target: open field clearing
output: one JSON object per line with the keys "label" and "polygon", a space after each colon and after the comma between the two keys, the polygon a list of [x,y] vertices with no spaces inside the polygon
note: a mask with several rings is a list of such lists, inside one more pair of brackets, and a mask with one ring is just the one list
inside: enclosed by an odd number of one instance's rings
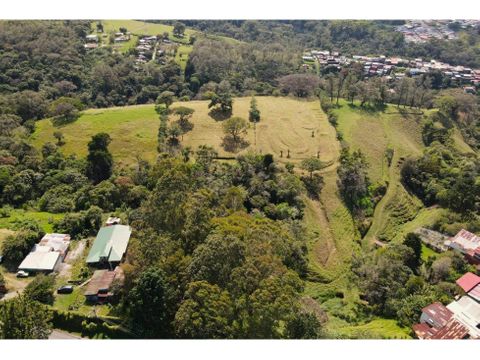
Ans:
{"label": "open field clearing", "polygon": [[0,218],[0,229],[11,229],[15,227],[15,224],[25,219],[33,219],[39,222],[40,226],[42,227],[45,232],[53,232],[53,222],[62,218],[64,214],[55,214],[46,212],[42,212],[30,210],[12,209],[8,217]]}
{"label": "open field clearing", "polygon": [[[255,132],[252,125],[246,136],[249,146],[241,151],[256,150],[263,153],[271,153],[281,162],[299,162],[303,159],[320,153],[320,160],[332,163],[338,155],[338,144],[329,139],[335,139],[334,129],[330,126],[317,101],[301,101],[289,98],[273,97],[257,97],[258,105],[261,115],[261,121],[257,125]],[[64,134],[66,143],[62,148],[65,153],[84,157],[87,153],[87,144],[93,134],[106,131],[113,139],[109,147],[117,163],[121,166],[133,163],[138,155],[149,161],[154,161],[156,157],[157,135],[159,121],[153,105],[137,105],[120,108],[98,109],[87,110],[75,122],[59,127],[54,127],[50,120],[46,119],[38,122],[33,138],[33,144],[39,148],[46,142],[55,142],[54,131],[60,131]],[[191,102],[174,103],[171,107],[182,106],[190,107],[196,111],[191,120],[194,125],[194,129],[183,136],[182,145],[189,146],[194,150],[204,144],[212,145],[218,152],[220,156],[233,156],[237,154],[225,151],[222,147],[223,132],[221,121],[214,120],[209,114],[208,101],[189,101]],[[233,106],[233,116],[240,116],[248,120],[250,98],[235,98]],[[287,159],[287,151],[290,150],[291,159]],[[279,157],[282,150],[283,158]]]}

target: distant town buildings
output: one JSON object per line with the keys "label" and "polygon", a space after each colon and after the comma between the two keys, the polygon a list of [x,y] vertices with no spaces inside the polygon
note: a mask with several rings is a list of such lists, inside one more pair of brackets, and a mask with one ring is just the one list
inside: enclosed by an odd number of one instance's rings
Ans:
{"label": "distant town buildings", "polygon": [[400,25],[396,27],[396,31],[400,32],[405,36],[405,41],[413,43],[421,43],[426,42],[432,39],[438,39],[453,40],[458,38],[456,31],[466,29],[470,27],[476,27],[480,26],[480,21],[476,20],[407,20],[404,25]]}
{"label": "distant town buildings", "polygon": [[354,55],[350,57],[341,55],[337,52],[333,52],[322,50],[309,50],[304,52],[302,58],[304,62],[304,67],[308,68],[316,62],[322,67],[329,66],[333,66],[339,69],[350,65],[354,63],[359,63],[363,65],[363,74],[367,77],[379,76],[389,80],[401,79],[406,75],[414,77],[419,75],[431,73],[437,71],[447,78],[451,80],[452,84],[459,85],[465,85],[464,91],[468,93],[476,93],[476,86],[480,84],[480,70],[473,69],[463,66],[456,66],[435,60],[424,60],[420,58],[410,59],[395,57]]}

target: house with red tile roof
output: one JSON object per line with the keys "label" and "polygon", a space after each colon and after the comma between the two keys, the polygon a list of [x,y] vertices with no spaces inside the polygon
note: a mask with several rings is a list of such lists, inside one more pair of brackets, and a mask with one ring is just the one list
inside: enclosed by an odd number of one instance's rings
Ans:
{"label": "house with red tile roof", "polygon": [[459,286],[467,293],[469,292],[478,285],[480,284],[480,276],[477,275],[470,272],[467,272],[467,273],[458,279],[457,278],[456,284]]}

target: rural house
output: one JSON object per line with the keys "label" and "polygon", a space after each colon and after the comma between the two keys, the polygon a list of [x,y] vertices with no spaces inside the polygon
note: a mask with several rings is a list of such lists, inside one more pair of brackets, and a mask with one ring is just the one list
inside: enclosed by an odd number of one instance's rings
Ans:
{"label": "rural house", "polygon": [[86,260],[87,264],[117,263],[121,262],[126,252],[131,234],[131,227],[124,225],[111,225],[113,226],[102,227],[99,231]]}
{"label": "rural house", "polygon": [[94,303],[103,303],[109,301],[115,295],[112,289],[112,284],[116,281],[123,284],[124,277],[123,270],[117,266],[114,271],[106,270],[99,270],[95,271],[89,283],[88,284],[84,293],[87,302]]}
{"label": "rural house", "polygon": [[454,250],[458,251],[463,254],[468,262],[475,265],[480,265],[480,237],[462,228],[454,237],[449,240],[445,241],[445,245]]}
{"label": "rural house", "polygon": [[436,303],[431,304],[422,309],[422,314],[420,319],[420,323],[413,326],[413,330],[419,339],[461,339],[469,337],[468,330],[467,328],[453,317],[453,312],[451,311],[441,303],[436,302]]}
{"label": "rural house", "polygon": [[31,252],[27,255],[18,268],[20,270],[31,272],[51,272],[56,270],[58,266],[64,259],[68,251],[70,243],[70,235],[66,234],[51,233],[45,235],[40,241],[39,243],[34,246]]}
{"label": "rural house", "polygon": [[51,251],[51,248],[46,247],[42,246],[36,246],[35,251],[29,253],[19,266],[18,269],[23,271],[36,273],[39,272],[44,272],[46,273],[55,271],[60,263],[63,262],[59,252]]}

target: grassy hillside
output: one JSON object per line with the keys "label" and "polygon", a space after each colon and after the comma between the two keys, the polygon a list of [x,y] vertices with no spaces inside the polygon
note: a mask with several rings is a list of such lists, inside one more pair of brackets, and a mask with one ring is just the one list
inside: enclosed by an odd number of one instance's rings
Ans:
{"label": "grassy hillside", "polygon": [[[370,165],[369,174],[372,181],[388,184],[387,192],[376,207],[372,225],[365,237],[368,243],[374,239],[400,241],[408,231],[412,231],[421,226],[432,224],[442,213],[442,209],[422,209],[422,203],[415,197],[409,194],[400,183],[400,171],[402,163],[408,156],[420,156],[425,148],[421,138],[422,129],[424,118],[428,111],[409,110],[402,114],[396,106],[388,105],[384,111],[372,111],[341,101],[341,107],[335,110],[338,116],[338,128],[352,149],[360,149],[365,154]],[[472,152],[471,148],[464,142],[459,132],[455,130],[453,138],[455,146],[462,152]],[[393,158],[389,167],[385,154],[387,149],[393,149]]]}
{"label": "grassy hillside", "polygon": [[[261,113],[261,120],[256,129],[256,138],[253,126],[249,129],[246,138],[250,145],[242,151],[255,150],[264,153],[271,153],[280,161],[298,162],[307,157],[316,155],[319,150],[321,160],[331,162],[336,158],[338,151],[336,143],[330,141],[335,138],[335,133],[320,108],[318,101],[301,101],[289,98],[273,97],[258,97],[258,106]],[[61,131],[65,136],[66,143],[63,147],[64,153],[85,156],[87,152],[87,144],[91,136],[99,132],[108,132],[112,138],[110,149],[119,166],[131,164],[139,156],[151,161],[156,158],[157,134],[159,121],[153,105],[140,105],[118,108],[86,110],[75,122],[57,128],[47,119],[37,122],[37,128],[32,137],[33,144],[39,148],[47,141],[55,142],[54,131]],[[194,129],[183,137],[182,146],[190,146],[194,151],[199,145],[207,144],[215,147],[221,156],[236,156],[222,148],[222,122],[214,120],[209,114],[208,101],[192,101],[172,104],[172,108],[180,105],[193,108],[195,112],[192,119]],[[233,115],[247,118],[251,98],[235,98],[233,106]],[[287,159],[287,150],[290,150],[291,158]],[[283,158],[280,158],[280,151],[283,151]]]}

